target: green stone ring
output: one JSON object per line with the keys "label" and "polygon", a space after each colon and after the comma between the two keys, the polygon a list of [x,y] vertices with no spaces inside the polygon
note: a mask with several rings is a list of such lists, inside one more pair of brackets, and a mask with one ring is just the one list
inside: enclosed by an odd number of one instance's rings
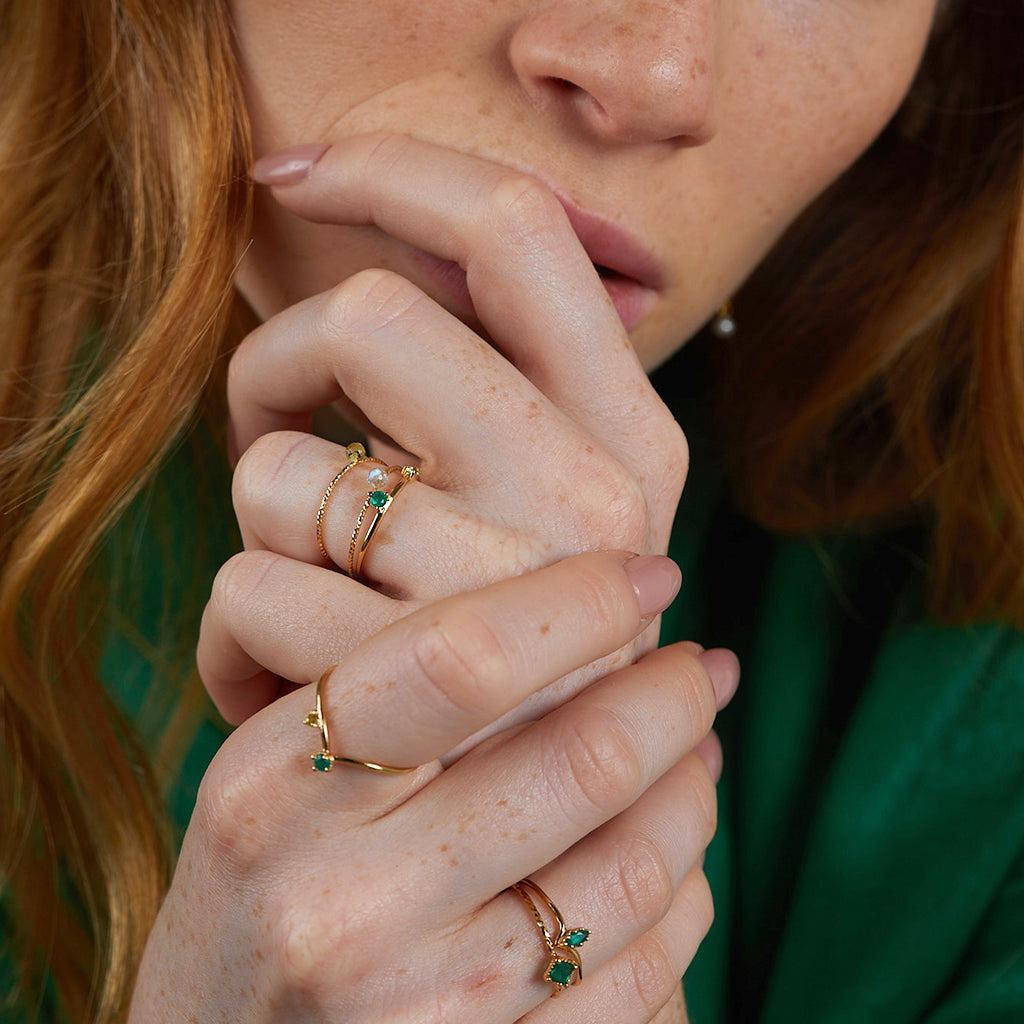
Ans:
{"label": "green stone ring", "polygon": [[319,729],[321,739],[321,749],[313,752],[309,755],[312,770],[319,773],[329,772],[334,764],[339,763],[354,765],[376,773],[397,774],[415,771],[416,767],[400,767],[365,761],[333,754],[330,749],[330,738],[323,703],[322,686],[337,666],[330,666],[321,675],[316,683],[315,696],[316,706],[306,714],[302,724]]}
{"label": "green stone ring", "polygon": [[[589,938],[590,930],[580,927],[567,928],[561,913],[540,886],[531,879],[525,878],[511,886],[528,906],[546,947],[546,959],[543,978],[554,986],[552,996],[558,995],[560,991],[581,981],[583,976],[582,962],[578,950]],[[554,930],[549,928],[531,893],[536,896],[552,915],[556,926]]]}

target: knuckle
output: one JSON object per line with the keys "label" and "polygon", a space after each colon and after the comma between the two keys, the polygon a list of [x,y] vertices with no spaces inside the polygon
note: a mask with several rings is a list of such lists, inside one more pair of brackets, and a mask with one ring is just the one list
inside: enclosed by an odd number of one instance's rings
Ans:
{"label": "knuckle", "polygon": [[674,651],[679,659],[678,671],[673,675],[677,682],[683,708],[684,720],[689,721],[695,737],[700,738],[707,734],[714,722],[717,711],[717,700],[713,684],[708,673],[700,659],[680,644]]}
{"label": "knuckle", "polygon": [[364,334],[383,329],[393,321],[405,315],[424,298],[424,293],[402,275],[385,268],[372,267],[360,270],[326,292],[323,300],[321,316],[326,337]]}
{"label": "knuckle", "polygon": [[608,457],[592,461],[585,471],[585,485],[578,489],[575,505],[581,528],[599,547],[641,550],[637,545],[645,543],[649,519],[647,498],[638,480],[617,462]]}
{"label": "knuckle", "polygon": [[559,754],[551,768],[554,786],[570,785],[572,789],[568,799],[569,806],[577,806],[581,798],[604,819],[614,814],[631,801],[640,788],[643,770],[635,745],[614,715],[605,709],[590,708],[576,711],[568,718],[559,743],[554,744]]}
{"label": "knuckle", "polygon": [[636,616],[636,604],[632,589],[625,580],[625,575],[617,564],[614,571],[609,571],[610,563],[605,558],[583,555],[579,560],[578,571],[573,582],[582,613],[586,616],[586,621],[593,623],[597,630],[615,635],[621,632],[623,622],[633,623]]}
{"label": "knuckle", "polygon": [[261,435],[242,453],[233,473],[231,489],[233,505],[237,516],[268,503],[270,486],[300,448],[313,440],[313,435],[289,431],[280,431]]}
{"label": "knuckle", "polygon": [[679,982],[674,965],[664,945],[656,936],[648,934],[643,936],[628,947],[628,953],[625,959],[626,978],[622,982],[633,994],[648,1016],[653,1016],[663,1007]]}
{"label": "knuckle", "polygon": [[688,918],[693,924],[697,933],[701,939],[707,935],[713,923],[715,914],[713,895],[706,875],[703,870],[695,869],[688,878],[680,893],[681,898],[686,900]]}
{"label": "knuckle", "polygon": [[487,619],[464,604],[458,604],[446,610],[428,624],[416,637],[412,646],[413,659],[424,686],[417,688],[421,692],[440,699],[442,712],[450,712],[453,708],[460,714],[475,718],[495,712],[499,705],[498,697],[508,684],[512,667],[512,657],[498,630]]}
{"label": "knuckle", "polygon": [[640,933],[646,931],[664,917],[672,903],[675,893],[674,882],[666,860],[655,842],[649,836],[635,835],[620,851],[617,859],[611,898],[624,920],[631,920]]}
{"label": "knuckle", "polygon": [[[343,908],[331,903],[331,914],[301,901],[290,906],[277,918],[275,946],[279,972],[279,983],[287,994],[293,997],[300,996],[305,1006],[326,1008],[329,998],[327,979],[331,978],[336,986],[336,972],[354,969],[359,945],[352,933]],[[344,949],[345,957],[338,957],[338,951]]]}
{"label": "knuckle", "polygon": [[259,375],[258,362],[259,352],[264,348],[265,340],[271,338],[276,329],[275,317],[271,317],[256,326],[243,337],[229,357],[225,372],[225,380],[226,394],[229,399],[234,399],[246,390],[248,384]]}
{"label": "knuckle", "polygon": [[384,130],[367,133],[366,141],[369,147],[363,162],[363,178],[370,181],[387,179],[393,170],[408,159],[411,142],[410,136],[397,132]]}
{"label": "knuckle", "polygon": [[214,578],[211,589],[211,603],[219,609],[227,621],[232,621],[250,603],[268,574],[281,559],[280,555],[264,550],[240,551],[231,556],[220,568]]}
{"label": "knuckle", "polygon": [[718,803],[716,786],[704,763],[698,758],[698,763],[691,775],[690,794],[694,809],[694,823],[702,843],[702,847],[707,847],[711,842],[717,830]]}
{"label": "knuckle", "polygon": [[209,851],[211,862],[222,865],[231,877],[244,877],[254,874],[261,863],[265,862],[269,851],[268,834],[262,814],[265,786],[237,764],[229,749],[230,740],[223,745],[201,781],[197,792],[194,819]]}
{"label": "knuckle", "polygon": [[663,468],[667,476],[680,484],[684,483],[688,473],[690,454],[688,439],[680,423],[669,413],[666,417],[666,424],[663,432],[664,440]]}
{"label": "knuckle", "polygon": [[540,236],[549,236],[554,232],[566,229],[571,230],[564,208],[552,191],[540,180],[529,175],[516,173],[502,176],[492,187],[487,198],[488,205],[503,237],[522,240]]}

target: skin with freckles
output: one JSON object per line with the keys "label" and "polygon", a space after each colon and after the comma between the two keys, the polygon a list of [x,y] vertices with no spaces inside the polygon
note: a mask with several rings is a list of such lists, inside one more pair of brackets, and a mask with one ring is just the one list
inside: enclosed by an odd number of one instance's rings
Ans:
{"label": "skin with freckles", "polygon": [[[319,142],[288,161],[269,156],[259,165],[255,223],[235,282],[263,322],[235,350],[228,371],[235,505],[246,549],[221,568],[207,607],[196,658],[205,684],[225,717],[239,726],[209,767],[170,894],[148,945],[131,1015],[137,1022],[235,1013],[259,1021],[598,1021],[623,1024],[685,1021],[679,982],[713,913],[701,859],[715,828],[714,786],[722,761],[710,723],[739,681],[734,655],[683,643],[656,649],[657,619],[680,585],[664,553],[689,461],[685,438],[646,378],[745,277],[795,216],[868,146],[900,102],[924,49],[935,0],[790,0],[655,2],[353,2],[233,0],[238,49],[257,154]],[[329,405],[366,430],[372,454],[421,469],[389,515],[362,583],[338,573],[365,486],[355,472],[341,482],[323,526],[328,559],[315,546],[310,513],[346,452],[310,432],[313,412]],[[553,188],[639,237],[662,265],[664,279],[653,307],[628,333]],[[505,888],[526,874],[539,879],[577,925],[595,929],[584,951],[588,979],[552,1004],[537,965],[536,932]],[[302,738],[294,736],[316,677],[329,668],[323,689],[348,756],[420,768],[395,778],[292,778]],[[222,959],[188,971],[197,984],[167,1003],[201,930],[214,928]],[[462,290],[449,291],[430,273],[424,253],[460,269]]]}
{"label": "skin with freckles", "polygon": [[[741,282],[796,215],[867,147],[897,107],[921,58],[936,0],[690,0],[686,2],[571,0],[547,3],[385,0],[293,0],[289,3],[232,0],[257,153],[369,131],[394,130],[545,175],[560,184],[578,204],[627,226],[650,246],[666,267],[667,285],[656,307],[630,335],[644,365],[651,370],[691,335]],[[237,284],[263,318],[368,266],[393,268],[442,301],[403,243],[374,228],[309,224],[262,195],[257,198],[256,227]]]}

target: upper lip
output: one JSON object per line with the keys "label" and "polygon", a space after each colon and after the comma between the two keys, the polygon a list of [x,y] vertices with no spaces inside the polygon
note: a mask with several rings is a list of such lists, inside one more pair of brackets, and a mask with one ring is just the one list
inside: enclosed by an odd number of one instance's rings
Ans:
{"label": "upper lip", "polygon": [[548,186],[562,204],[579,239],[593,262],[631,278],[653,289],[664,287],[665,273],[662,264],[650,249],[634,234],[604,215],[584,209],[577,205],[557,183],[537,171],[520,168]]}

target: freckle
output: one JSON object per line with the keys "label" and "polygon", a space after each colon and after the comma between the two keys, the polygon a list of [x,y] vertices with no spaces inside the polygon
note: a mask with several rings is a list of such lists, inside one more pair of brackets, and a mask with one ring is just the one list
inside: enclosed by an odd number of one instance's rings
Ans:
{"label": "freckle", "polygon": [[450,849],[447,843],[440,845],[439,849],[442,853],[446,852]]}
{"label": "freckle", "polygon": [[396,974],[400,976],[404,976],[408,974],[408,970],[404,968],[399,968],[395,970]]}
{"label": "freckle", "polygon": [[524,842],[528,840],[529,836],[529,832],[525,831],[519,832],[516,838],[517,842]]}
{"label": "freckle", "polygon": [[454,867],[459,865],[459,861],[457,857],[453,856],[449,859],[450,865]]}
{"label": "freckle", "polygon": [[541,414],[541,409],[539,404],[536,400],[532,400],[529,404],[527,414],[528,418],[535,418]]}
{"label": "freckle", "polygon": [[624,22],[620,22],[615,26],[614,31],[615,34],[621,36],[629,36],[633,35],[633,29],[631,25]]}
{"label": "freckle", "polygon": [[425,857],[421,857],[420,860],[420,864],[424,866],[427,862],[427,858]]}
{"label": "freckle", "polygon": [[510,836],[509,835],[508,831],[501,831],[499,834],[499,838],[504,839],[502,840],[506,839]]}
{"label": "freckle", "polygon": [[365,688],[367,693],[377,693],[377,688],[376,684],[370,683]]}
{"label": "freckle", "polygon": [[497,802],[497,806],[501,807],[505,807],[508,803],[507,799],[503,798]]}
{"label": "freckle", "polygon": [[245,824],[251,825],[255,823],[255,818],[251,814],[245,818]]}
{"label": "freckle", "polygon": [[257,948],[254,953],[255,959],[261,962],[265,959],[262,951]]}
{"label": "freckle", "polygon": [[593,453],[594,449],[592,445],[588,444],[584,445],[584,450],[588,453]]}
{"label": "freckle", "polygon": [[513,946],[515,942],[515,938],[513,937],[508,939],[503,948],[508,949]]}
{"label": "freckle", "polygon": [[466,989],[471,992],[491,984],[496,981],[498,976],[496,972],[490,971],[485,972],[480,972],[469,978],[466,984]]}
{"label": "freckle", "polygon": [[551,627],[551,623],[545,623],[540,627],[540,631],[542,635],[546,634],[550,631]]}

